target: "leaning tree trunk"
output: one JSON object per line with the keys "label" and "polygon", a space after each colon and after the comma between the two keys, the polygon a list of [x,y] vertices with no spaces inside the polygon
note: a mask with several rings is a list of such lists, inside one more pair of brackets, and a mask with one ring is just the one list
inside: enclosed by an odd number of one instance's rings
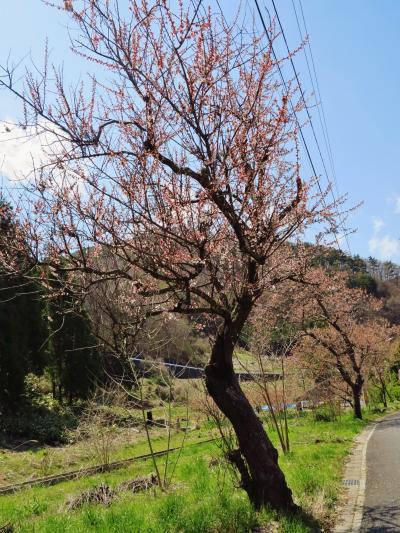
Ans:
{"label": "leaning tree trunk", "polygon": [[205,368],[206,384],[209,393],[218,407],[230,421],[236,434],[239,448],[231,453],[229,459],[236,466],[240,473],[242,486],[247,493],[250,500],[257,509],[266,506],[285,511],[293,511],[297,509],[293,501],[291,490],[287,486],[285,478],[278,464],[278,454],[265,432],[262,424],[242,390],[233,369],[232,360],[233,347],[234,343],[231,338],[220,335],[214,346],[210,364]]}

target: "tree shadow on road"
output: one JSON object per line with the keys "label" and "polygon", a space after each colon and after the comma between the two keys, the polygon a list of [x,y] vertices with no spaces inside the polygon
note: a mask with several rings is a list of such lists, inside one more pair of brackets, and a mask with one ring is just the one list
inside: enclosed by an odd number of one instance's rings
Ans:
{"label": "tree shadow on road", "polygon": [[362,523],[360,533],[392,533],[400,531],[400,502],[378,507],[370,507],[366,506],[364,507]]}

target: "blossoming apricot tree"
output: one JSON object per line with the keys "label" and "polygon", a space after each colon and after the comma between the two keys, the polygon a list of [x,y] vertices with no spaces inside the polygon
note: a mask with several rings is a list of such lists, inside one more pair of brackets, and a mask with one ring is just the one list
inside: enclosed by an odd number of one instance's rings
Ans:
{"label": "blossoming apricot tree", "polygon": [[[240,472],[243,486],[256,508],[267,504],[286,511],[294,508],[292,494],[277,463],[277,453],[240,386],[233,370],[232,355],[242,329],[260,295],[293,274],[297,267],[295,244],[308,226],[332,220],[334,208],[325,204],[315,185],[315,176],[307,180],[300,175],[297,121],[293,112],[300,110],[294,86],[283,87],[277,75],[277,64],[265,36],[238,23],[239,18],[231,25],[199,1],[185,8],[182,1],[173,10],[166,0],[127,0],[123,7],[117,0],[69,0],[58,6],[69,14],[76,28],[72,34],[72,49],[94,66],[89,84],[68,88],[60,72],[47,66],[42,76],[27,75],[24,89],[19,90],[14,83],[13,72],[6,68],[0,83],[24,102],[25,122],[49,134],[48,159],[37,171],[23,203],[27,212],[20,221],[21,242],[28,243],[32,258],[67,289],[85,298],[96,285],[122,279],[125,289],[122,305],[129,311],[138,308],[148,316],[170,314],[202,315],[215,321],[217,329],[205,375],[208,392],[233,425],[238,441],[238,452],[232,456]],[[10,255],[2,260],[11,266]]]}
{"label": "blossoming apricot tree", "polygon": [[[315,267],[308,268],[298,276],[296,285],[291,281],[281,285],[278,294],[274,296],[276,302],[271,311],[284,308],[285,323],[297,331],[298,339],[295,350],[305,366],[319,383],[323,383],[326,390],[330,387],[343,391],[343,397],[349,389],[354,415],[358,418],[362,418],[361,401],[364,384],[375,368],[381,368],[389,354],[392,341],[398,336],[398,330],[378,313],[384,302],[360,288],[349,288],[348,283],[348,272]],[[264,315],[271,316],[270,311]]]}

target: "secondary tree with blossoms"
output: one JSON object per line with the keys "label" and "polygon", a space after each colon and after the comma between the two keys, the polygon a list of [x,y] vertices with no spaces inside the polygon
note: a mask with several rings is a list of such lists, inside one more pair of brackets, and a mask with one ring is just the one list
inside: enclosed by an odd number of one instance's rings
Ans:
{"label": "secondary tree with blossoms", "polygon": [[305,269],[298,276],[295,284],[291,281],[284,283],[274,297],[275,303],[270,310],[267,309],[266,316],[281,315],[281,319],[297,331],[298,337],[295,352],[300,356],[302,363],[321,386],[342,398],[350,397],[355,417],[362,419],[361,399],[364,385],[375,368],[381,368],[389,354],[392,342],[398,336],[399,330],[378,314],[384,303],[363,289],[349,287],[349,277],[347,272],[314,267]]}
{"label": "secondary tree with blossoms", "polygon": [[[74,25],[72,49],[94,67],[88,83],[72,88],[66,85],[60,72],[47,66],[42,78],[28,73],[23,90],[14,85],[13,72],[6,68],[0,84],[24,101],[25,126],[34,126],[49,139],[46,164],[37,169],[21,205],[26,211],[19,220],[19,241],[29,248],[33,263],[59,282],[68,291],[85,301],[96,286],[121,279],[124,289],[121,306],[134,316],[139,308],[141,316],[178,315],[201,316],[214,323],[216,331],[204,379],[209,393],[234,427],[239,450],[231,457],[240,472],[242,484],[256,508],[266,505],[289,511],[295,508],[290,490],[278,465],[278,455],[235,377],[232,359],[234,348],[259,297],[296,273],[303,248],[300,243],[304,230],[315,223],[331,225],[335,206],[326,206],[313,178],[308,179],[300,174],[297,124],[290,102],[300,111],[295,87],[282,87],[277,74],[277,65],[266,37],[248,24],[239,25],[240,15],[231,26],[200,1],[171,8],[167,0],[113,2],[109,0],[71,0],[57,6],[69,14]],[[13,270],[11,247],[2,259],[4,265]]]}

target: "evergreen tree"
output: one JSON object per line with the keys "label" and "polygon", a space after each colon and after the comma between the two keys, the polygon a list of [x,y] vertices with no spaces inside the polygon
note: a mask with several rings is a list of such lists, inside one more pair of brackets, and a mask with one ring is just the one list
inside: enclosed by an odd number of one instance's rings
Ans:
{"label": "evergreen tree", "polygon": [[[0,410],[5,410],[13,408],[23,400],[25,379],[27,373],[33,371],[37,373],[42,372],[45,364],[44,352],[40,349],[45,338],[46,330],[43,318],[43,306],[38,296],[37,288],[34,283],[28,283],[17,276],[10,276],[0,271]],[[8,240],[12,238],[15,228],[15,224],[11,206],[0,198],[0,246],[7,246]]]}
{"label": "evergreen tree", "polygon": [[50,346],[50,372],[53,384],[53,395],[61,401],[67,401],[71,404],[74,399],[85,399],[93,389],[102,375],[102,362],[97,340],[93,336],[90,331],[90,323],[84,311],[79,313],[75,312],[66,297],[60,297],[49,306],[51,319],[52,335]]}

